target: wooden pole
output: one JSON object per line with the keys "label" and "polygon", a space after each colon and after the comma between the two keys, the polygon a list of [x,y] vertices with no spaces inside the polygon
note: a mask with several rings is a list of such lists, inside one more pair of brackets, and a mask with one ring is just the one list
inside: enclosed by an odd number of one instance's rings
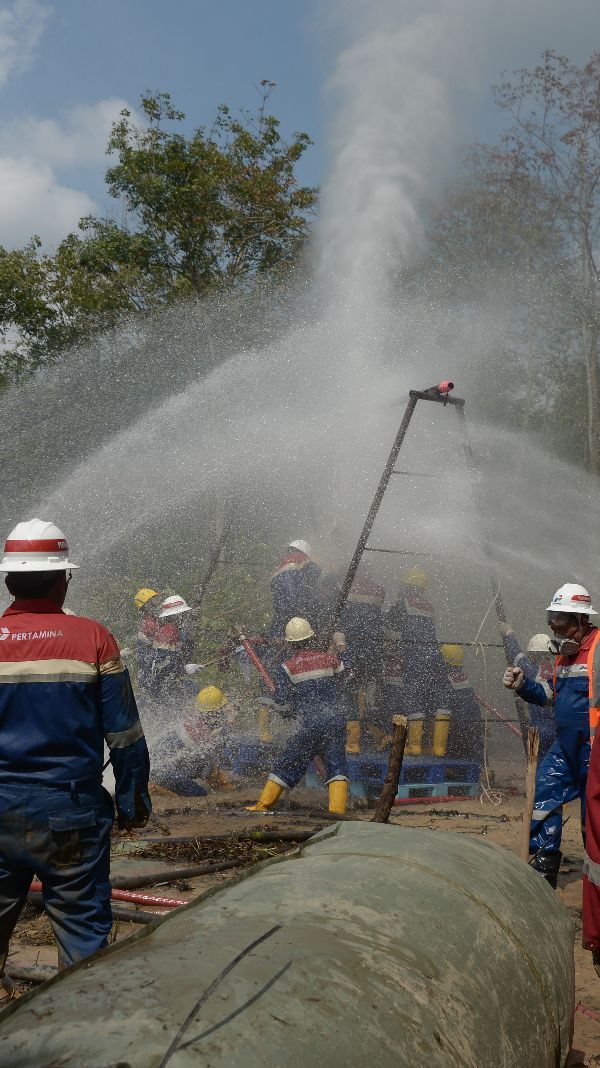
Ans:
{"label": "wooden pole", "polygon": [[526,735],[526,783],[525,804],[521,832],[520,853],[521,859],[528,863],[529,855],[529,849],[530,829],[535,796],[535,785],[539,746],[539,729],[534,727],[528,727]]}
{"label": "wooden pole", "polygon": [[376,806],[375,812],[371,822],[387,823],[397,794],[406,741],[408,720],[406,716],[396,714],[393,718],[393,736],[388,767],[381,794]]}

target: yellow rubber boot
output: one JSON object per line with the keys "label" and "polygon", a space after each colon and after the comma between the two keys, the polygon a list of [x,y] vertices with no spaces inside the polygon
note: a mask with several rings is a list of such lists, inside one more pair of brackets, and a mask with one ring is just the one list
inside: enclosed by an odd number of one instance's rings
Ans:
{"label": "yellow rubber boot", "polygon": [[438,757],[442,757],[446,755],[447,746],[451,719],[451,713],[447,710],[437,710],[434,725],[432,750],[434,755]]}
{"label": "yellow rubber boot", "polygon": [[422,755],[423,745],[424,716],[421,714],[408,715],[408,734],[405,751],[406,756]]}
{"label": "yellow rubber boot", "polygon": [[334,780],[329,782],[328,786],[329,792],[329,812],[338,815],[345,815],[347,808],[349,789],[349,784],[348,780]]}
{"label": "yellow rubber boot", "polygon": [[360,754],[360,720],[348,720],[347,725],[346,753],[354,755]]}
{"label": "yellow rubber boot", "polygon": [[259,740],[263,743],[269,743],[274,740],[269,728],[269,720],[270,714],[268,706],[263,706],[259,709],[258,716],[258,732]]}
{"label": "yellow rubber boot", "polygon": [[267,811],[273,808],[279,800],[284,788],[279,784],[270,779],[268,779],[256,804],[251,806],[247,806],[247,811]]}

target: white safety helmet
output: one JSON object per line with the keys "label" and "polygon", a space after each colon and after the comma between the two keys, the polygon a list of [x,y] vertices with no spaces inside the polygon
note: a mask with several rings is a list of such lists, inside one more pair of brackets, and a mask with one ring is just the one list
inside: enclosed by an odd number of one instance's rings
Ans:
{"label": "white safety helmet", "polygon": [[11,532],[6,540],[0,568],[0,572],[13,573],[46,572],[76,569],[78,565],[69,560],[69,548],[64,533],[53,523],[35,518],[18,524]]}
{"label": "white safety helmet", "polygon": [[552,599],[551,603],[546,611],[557,612],[574,613],[592,615],[597,615],[591,604],[591,597],[589,591],[581,585],[574,583],[566,583],[557,590]]}
{"label": "white safety helmet", "polygon": [[190,611],[191,609],[180,595],[171,595],[165,599],[162,603],[158,618],[164,618],[169,616],[181,614]]}
{"label": "white safety helmet", "polygon": [[303,553],[310,558],[311,555],[311,549],[310,544],[306,541],[302,539],[297,539],[288,543],[288,547],[299,551]]}
{"label": "white safety helmet", "polygon": [[550,637],[544,633],[539,633],[532,636],[527,646],[527,652],[534,653],[549,653],[549,647]]}
{"label": "white safety helmet", "polygon": [[301,617],[294,617],[288,621],[285,627],[285,637],[287,642],[291,643],[304,641],[315,636],[315,632],[308,621]]}

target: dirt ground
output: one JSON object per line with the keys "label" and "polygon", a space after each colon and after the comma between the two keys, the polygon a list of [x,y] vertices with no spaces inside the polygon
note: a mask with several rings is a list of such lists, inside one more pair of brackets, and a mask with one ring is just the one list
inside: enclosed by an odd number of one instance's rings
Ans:
{"label": "dirt ground", "polygon": [[[206,798],[182,799],[160,793],[154,794],[154,815],[142,836],[115,835],[113,855],[113,879],[125,875],[141,875],[164,869],[165,881],[140,892],[188,900],[212,885],[225,882],[243,867],[294,846],[290,841],[281,843],[228,840],[227,836],[254,829],[305,832],[328,823],[324,791],[295,790],[275,815],[247,813],[243,806],[256,798],[260,784],[242,784],[233,791],[209,794]],[[396,807],[390,821],[399,825],[428,828],[435,833],[453,832],[485,837],[506,848],[518,853],[523,787],[518,768],[500,765],[495,768],[495,782],[488,796],[451,803],[440,802]],[[592,968],[591,955],[581,949],[581,879],[583,856],[577,804],[566,807],[564,817],[570,816],[563,834],[563,859],[557,892],[572,915],[576,927],[575,944],[576,1003],[599,1017],[593,1019],[579,1009],[575,1014],[575,1030],[570,1065],[600,1065],[600,980]],[[10,963],[56,965],[56,953],[48,920],[36,909],[28,905],[19,921],[11,945]],[[178,867],[237,859],[239,868],[180,881],[169,879],[169,872]],[[125,938],[137,927],[127,920],[118,920],[113,927],[112,938]],[[356,802],[350,817],[369,820],[371,814],[363,802]],[[196,845],[172,841],[179,836],[198,836]],[[16,997],[29,987],[15,981],[12,993]],[[206,838],[218,834],[226,837],[217,843]]]}

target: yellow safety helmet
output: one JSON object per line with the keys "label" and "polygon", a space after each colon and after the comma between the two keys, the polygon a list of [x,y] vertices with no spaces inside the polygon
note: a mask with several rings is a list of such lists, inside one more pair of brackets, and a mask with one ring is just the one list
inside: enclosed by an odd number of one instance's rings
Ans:
{"label": "yellow safety helmet", "polygon": [[200,690],[197,696],[196,702],[200,711],[209,712],[219,710],[225,706],[228,702],[226,697],[222,690],[213,685],[209,685]]}
{"label": "yellow safety helmet", "polygon": [[299,617],[294,617],[286,624],[285,631],[285,637],[287,642],[298,642],[306,640],[314,636],[314,631],[309,623],[306,619]]}
{"label": "yellow safety helmet", "polygon": [[402,573],[400,577],[401,584],[409,585],[421,590],[425,590],[429,584],[429,576],[426,571],[419,567],[414,567]]}
{"label": "yellow safety helmet", "polygon": [[464,654],[462,646],[456,644],[444,643],[440,645],[440,650],[445,661],[449,665],[455,667],[462,667],[464,660]]}
{"label": "yellow safety helmet", "polygon": [[146,603],[154,598],[159,596],[158,592],[149,588],[140,588],[137,592],[134,598],[135,606],[139,609],[143,608]]}

